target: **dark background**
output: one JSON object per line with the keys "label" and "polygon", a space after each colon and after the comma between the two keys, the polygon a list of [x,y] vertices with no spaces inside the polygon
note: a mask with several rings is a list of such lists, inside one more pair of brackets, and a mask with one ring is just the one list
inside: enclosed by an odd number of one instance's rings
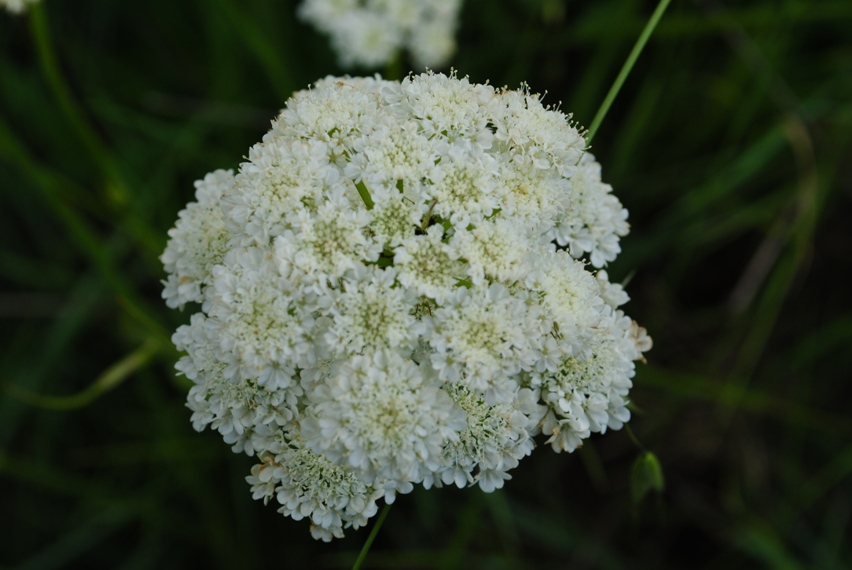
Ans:
{"label": "dark background", "polygon": [[[366,568],[841,568],[852,567],[852,417],[849,413],[852,327],[849,274],[852,245],[852,4],[845,0],[673,1],[595,138],[592,151],[630,214],[632,230],[609,274],[614,281],[630,278],[627,312],[649,330],[655,345],[634,381],[632,430],[593,436],[578,453],[557,455],[543,445],[520,464],[503,490],[487,495],[476,489],[417,490],[397,500],[367,560]],[[364,528],[328,545],[310,538],[307,521],[295,522],[252,500],[245,478],[253,460],[232,454],[216,432],[194,433],[184,401],[187,385],[175,376],[169,335],[189,314],[168,310],[160,298],[160,254],[177,213],[194,195],[193,181],[216,168],[235,168],[291,93],[328,74],[342,74],[325,38],[294,18],[296,1],[230,0],[48,0],[25,18],[0,13],[0,383],[0,568],[349,568],[369,532]],[[522,80],[587,126],[656,4],[629,0],[465,0],[452,67],[475,81],[517,87]],[[666,487],[640,496],[630,488],[644,482],[635,462],[647,449],[661,463]]]}

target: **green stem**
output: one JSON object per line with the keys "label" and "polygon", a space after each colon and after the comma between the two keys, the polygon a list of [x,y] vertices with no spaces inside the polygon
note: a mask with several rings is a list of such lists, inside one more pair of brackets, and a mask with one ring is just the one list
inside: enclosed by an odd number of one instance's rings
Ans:
{"label": "green stem", "polygon": [[151,332],[155,337],[160,338],[164,347],[173,346],[170,340],[171,335],[151,315],[155,314],[138,295],[122,270],[117,266],[98,232],[66,199],[67,192],[63,192],[64,180],[49,169],[34,160],[20,143],[20,139],[6,124],[0,115],[0,157],[18,166],[33,179],[35,186],[45,203],[54,213],[59,221],[64,225],[69,237],[110,285],[128,314]]}
{"label": "green stem", "polygon": [[[271,43],[269,34],[263,27],[263,22],[244,8],[244,2],[235,2],[231,0],[219,1],[219,7],[234,24],[244,43],[257,59],[258,63],[262,66],[270,80],[273,88],[282,102],[287,100],[297,87],[291,72],[295,67],[289,59],[288,51],[279,49]],[[285,29],[281,33],[287,34],[289,30]],[[286,27],[290,27],[291,22],[287,22]],[[285,25],[282,19],[279,25]]]}
{"label": "green stem", "polygon": [[[37,4],[32,7],[30,19],[31,33],[43,75],[59,107],[64,113],[104,178],[105,184],[100,197],[109,207],[112,220],[120,220],[126,232],[132,236],[145,251],[157,257],[161,246],[158,237],[137,218],[133,217],[127,207],[131,196],[129,180],[90,122],[87,114],[77,99],[73,96],[61,71],[52,41],[44,5]],[[91,196],[78,191],[76,195],[80,201],[90,200]]]}
{"label": "green stem", "polygon": [[13,384],[7,382],[3,387],[9,394],[23,401],[44,409],[61,410],[68,410],[81,408],[103,394],[113,389],[133,373],[146,364],[157,354],[161,346],[158,340],[149,338],[138,348],[124,357],[101,374],[92,384],[82,391],[70,396],[48,396],[37,394]]}
{"label": "green stem", "polygon": [[372,199],[368,189],[362,180],[355,184],[355,185],[358,192],[367,209],[370,210],[374,207],[374,203]]}
{"label": "green stem", "polygon": [[645,446],[641,443],[634,433],[629,424],[625,424],[625,430],[627,434],[631,440],[641,451],[645,452],[646,450]]}
{"label": "green stem", "polygon": [[126,203],[127,193],[123,178],[97,134],[86,119],[86,114],[71,93],[61,72],[51,38],[44,6],[36,3],[32,8],[30,19],[31,30],[41,68],[47,82],[60,107],[73,126],[81,140],[111,185],[107,197],[118,203]]}
{"label": "green stem", "polygon": [[648,40],[652,34],[655,28],[668,6],[671,0],[661,0],[654,12],[648,21],[605,99],[594,118],[588,132],[586,139],[586,144],[589,145],[626,79]]}
{"label": "green stem", "polygon": [[391,505],[389,504],[385,504],[364,545],[358,557],[353,565],[352,570],[358,570],[361,566],[368,553],[370,548],[382,525],[390,509]]}
{"label": "green stem", "polygon": [[403,68],[403,55],[401,50],[398,50],[389,60],[385,68],[384,79],[391,81],[398,81],[402,80]]}

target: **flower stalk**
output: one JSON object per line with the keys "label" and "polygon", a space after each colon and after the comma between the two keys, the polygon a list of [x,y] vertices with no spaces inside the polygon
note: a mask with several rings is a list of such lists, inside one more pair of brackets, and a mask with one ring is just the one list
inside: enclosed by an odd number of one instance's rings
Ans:
{"label": "flower stalk", "polygon": [[651,35],[668,7],[670,0],[660,0],[656,8],[643,30],[596,114],[589,128],[586,138],[587,144],[590,144],[620,90]]}
{"label": "flower stalk", "polygon": [[373,526],[360,552],[358,557],[352,567],[352,570],[359,570],[368,553],[386,518],[391,507],[391,504],[385,504],[377,520]]}

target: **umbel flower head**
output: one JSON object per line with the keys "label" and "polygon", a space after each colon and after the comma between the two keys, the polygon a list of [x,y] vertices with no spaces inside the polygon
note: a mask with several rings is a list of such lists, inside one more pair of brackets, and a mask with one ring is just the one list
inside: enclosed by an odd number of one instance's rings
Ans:
{"label": "umbel flower head", "polygon": [[326,540],[341,536],[344,528],[364,525],[377,511],[377,500],[391,501],[414,486],[479,485],[485,492],[500,488],[521,459],[532,451],[537,436],[556,451],[574,451],[591,433],[620,428],[631,416],[626,406],[635,362],[652,345],[644,330],[618,309],[629,297],[599,269],[619,253],[619,237],[627,234],[626,212],[600,177],[600,170],[568,115],[544,106],[535,94],[472,84],[465,78],[429,73],[392,82],[376,78],[329,77],[294,95],[237,172],[219,170],[196,183],[196,200],[180,213],[162,259],[168,274],[163,294],[168,306],[201,308],[173,336],[178,349],[186,352],[176,367],[195,383],[187,399],[195,429],[216,428],[233,449],[259,458],[248,479],[255,498],[278,501],[282,514],[310,519],[313,536]]}
{"label": "umbel flower head", "polygon": [[417,66],[439,67],[445,63],[455,50],[455,34],[461,0],[304,0],[299,10],[300,16],[321,31],[329,35],[342,65],[348,67],[355,65],[371,68],[379,67],[389,62],[403,49],[408,50]]}
{"label": "umbel flower head", "polygon": [[28,6],[34,4],[40,0],[0,0],[0,6],[1,6],[10,12],[17,14],[20,14],[24,12]]}

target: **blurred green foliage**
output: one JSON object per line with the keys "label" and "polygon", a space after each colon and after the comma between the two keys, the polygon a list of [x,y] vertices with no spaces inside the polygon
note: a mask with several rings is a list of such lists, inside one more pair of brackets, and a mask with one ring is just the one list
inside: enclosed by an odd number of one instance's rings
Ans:
{"label": "blurred green foliage", "polygon": [[[852,4],[845,0],[676,0],[669,8],[596,136],[593,151],[630,214],[633,230],[609,276],[630,280],[628,312],[651,332],[656,346],[634,380],[632,434],[622,431],[594,437],[578,453],[558,456],[543,446],[521,464],[504,490],[488,495],[473,489],[416,490],[395,503],[364,568],[847,568],[852,566],[852,418],[849,414],[852,326],[848,279],[852,249]],[[252,500],[244,481],[252,460],[232,454],[216,433],[194,433],[183,403],[187,384],[174,376],[170,333],[189,316],[166,308],[159,296],[162,271],[157,259],[178,211],[193,197],[193,180],[216,168],[235,168],[290,94],[326,74],[342,74],[325,39],[296,20],[294,1],[150,0],[146,2],[45,0],[44,8],[22,18],[0,13],[0,385],[0,568],[271,568],[350,567],[369,530],[353,531],[330,545],[312,541],[305,522],[295,522]],[[629,0],[466,0],[453,67],[475,80],[513,87],[524,81],[588,126],[655,4]]]}

